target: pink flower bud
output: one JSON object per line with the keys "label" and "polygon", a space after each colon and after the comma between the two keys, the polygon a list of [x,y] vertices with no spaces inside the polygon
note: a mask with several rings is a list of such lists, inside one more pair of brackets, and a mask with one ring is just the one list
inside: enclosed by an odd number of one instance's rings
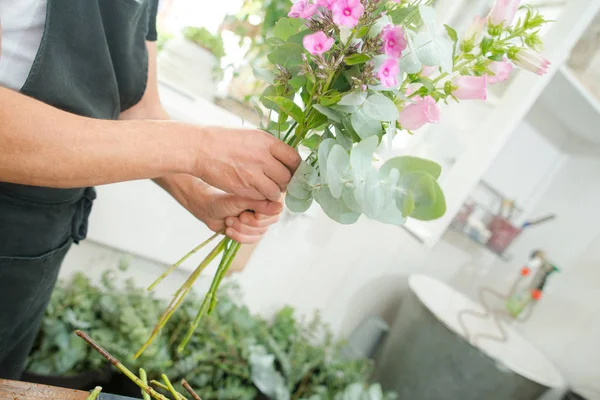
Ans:
{"label": "pink flower bud", "polygon": [[494,84],[499,83],[505,81],[509,78],[512,71],[513,67],[512,63],[508,62],[505,57],[503,62],[493,62],[488,68],[496,75],[492,76],[488,76],[488,84]]}
{"label": "pink flower bud", "polygon": [[437,123],[440,119],[440,110],[434,99],[430,96],[417,99],[416,103],[407,105],[400,113],[398,120],[403,129],[414,130],[418,129],[428,123]]}
{"label": "pink flower bud", "polygon": [[516,65],[521,68],[535,73],[541,76],[547,73],[547,69],[552,64],[539,53],[533,50],[525,48],[520,48],[516,53],[513,60]]}
{"label": "pink flower bud", "polygon": [[289,13],[288,12],[288,17],[295,18],[300,18],[307,19],[312,17],[317,11],[317,7],[315,4],[311,4],[308,0],[299,0],[293,4],[291,9]]}
{"label": "pink flower bud", "polygon": [[452,85],[458,87],[451,93],[459,100],[487,100],[487,74],[482,76],[459,76],[453,80]]}
{"label": "pink flower bud", "polygon": [[507,26],[511,24],[518,10],[519,6],[521,0],[496,0],[492,9],[489,15],[489,20],[492,25],[503,25]]}
{"label": "pink flower bud", "polygon": [[360,18],[364,12],[364,7],[359,0],[337,0],[332,8],[333,16],[333,20],[337,25],[349,27],[351,28],[357,25]]}
{"label": "pink flower bud", "polygon": [[325,33],[321,31],[308,35],[303,38],[303,44],[305,48],[310,54],[315,55],[321,55],[326,52],[330,50],[333,45],[335,40],[332,38],[327,37]]}
{"label": "pink flower bud", "polygon": [[421,75],[425,77],[429,77],[435,73],[439,70],[439,67],[437,66],[426,66],[424,64],[420,73]]}
{"label": "pink flower bud", "polygon": [[398,86],[397,77],[400,72],[398,62],[395,58],[390,58],[383,63],[379,69],[378,76],[383,86],[387,88],[392,87]]}
{"label": "pink flower bud", "polygon": [[471,25],[467,29],[464,36],[464,40],[471,41],[475,43],[479,42],[484,31],[484,28],[486,24],[487,20],[486,18],[482,18],[478,16],[475,16]]}

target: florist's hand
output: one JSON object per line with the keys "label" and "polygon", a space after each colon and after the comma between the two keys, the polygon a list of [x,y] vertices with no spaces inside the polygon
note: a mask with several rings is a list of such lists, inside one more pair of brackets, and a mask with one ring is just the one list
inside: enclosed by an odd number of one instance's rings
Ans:
{"label": "florist's hand", "polygon": [[208,184],[233,194],[256,200],[262,200],[267,199],[275,202],[279,201],[297,167],[300,163],[300,157],[296,150],[265,132],[257,130],[204,127],[203,131],[205,135],[197,161],[194,175],[199,177]]}
{"label": "florist's hand", "polygon": [[192,214],[202,221],[214,232],[224,231],[227,236],[243,244],[252,244],[258,242],[263,234],[267,232],[269,226],[278,221],[283,208],[281,201],[274,202],[267,200],[256,200],[226,193],[210,186],[195,178],[185,191],[184,196],[185,200],[184,205]]}

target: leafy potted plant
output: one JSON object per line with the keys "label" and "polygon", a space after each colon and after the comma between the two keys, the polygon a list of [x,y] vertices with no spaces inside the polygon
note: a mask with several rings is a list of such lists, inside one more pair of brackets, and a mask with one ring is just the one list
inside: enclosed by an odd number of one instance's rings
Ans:
{"label": "leafy potted plant", "polygon": [[185,27],[182,32],[182,37],[176,38],[166,42],[158,58],[158,65],[160,80],[193,97],[201,97],[212,101],[215,97],[217,92],[217,84],[222,78],[221,59],[225,55],[224,44],[219,34],[213,34],[203,27]]}
{"label": "leafy potted plant", "polygon": [[143,356],[136,360],[130,359],[131,350],[137,348],[152,328],[154,320],[164,307],[164,302],[153,298],[145,289],[136,288],[131,279],[121,286],[115,270],[104,274],[100,287],[95,287],[83,274],[78,274],[68,281],[60,281],[54,293],[28,364],[28,380],[87,390],[101,383],[105,392],[136,397],[140,390],[126,378],[115,372],[101,380],[73,381],[73,377],[98,375],[105,367],[103,359],[71,332],[81,327],[103,343],[104,347],[134,371],[141,367],[147,370],[149,379],[160,379],[161,372],[166,373],[175,384],[185,378],[204,399],[250,399],[263,398],[275,400],[303,399],[308,400],[360,400],[367,398],[374,400],[392,399],[391,394],[384,394],[377,385],[370,386],[366,384],[371,363],[367,360],[350,360],[345,358],[341,349],[345,344],[334,339],[327,327],[317,316],[307,322],[296,317],[292,308],[285,307],[269,320],[251,314],[248,309],[239,303],[240,294],[235,286],[229,285],[223,289],[215,311],[194,337],[184,353],[178,354],[174,345],[185,332],[185,328],[194,318],[202,299],[192,295],[182,304],[182,311],[175,315],[158,342],[153,344]]}

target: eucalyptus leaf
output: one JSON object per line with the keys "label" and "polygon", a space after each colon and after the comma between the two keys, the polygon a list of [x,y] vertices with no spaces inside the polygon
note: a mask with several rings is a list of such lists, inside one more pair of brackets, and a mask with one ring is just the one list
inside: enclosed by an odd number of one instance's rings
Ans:
{"label": "eucalyptus leaf", "polygon": [[330,218],[342,224],[353,224],[359,219],[360,213],[353,211],[347,206],[344,203],[341,199],[337,199],[332,196],[327,186],[324,186],[317,191],[314,196],[315,200],[320,204],[323,210],[328,216]]}
{"label": "eucalyptus leaf", "polygon": [[346,150],[341,145],[334,144],[327,158],[327,171],[326,175],[327,179],[326,181],[329,186],[329,189],[332,196],[337,199],[341,196],[342,190],[345,184],[350,167],[350,158]]}
{"label": "eucalyptus leaf", "polygon": [[300,213],[304,212],[308,210],[312,204],[313,198],[311,197],[307,199],[300,199],[296,198],[290,194],[288,192],[285,197],[285,203],[289,210],[296,213]]}
{"label": "eucalyptus leaf", "polygon": [[340,127],[336,127],[336,133],[335,137],[336,139],[336,143],[344,148],[348,152],[352,150],[352,147],[353,143],[350,137],[346,134],[344,129]]}
{"label": "eucalyptus leaf", "polygon": [[361,106],[365,101],[367,97],[367,92],[357,89],[345,95],[344,95],[338,103],[338,105],[347,106]]}
{"label": "eucalyptus leaf", "polygon": [[[422,172],[410,172],[412,173],[402,175],[400,185],[406,192],[410,192],[414,197],[414,209],[410,216],[413,218],[426,221],[436,219],[444,215],[446,208],[445,199],[440,187],[436,180],[429,174]],[[399,207],[404,207],[404,197],[398,197]]]}
{"label": "eucalyptus leaf", "polygon": [[354,192],[356,201],[364,214],[371,218],[376,218],[378,214],[380,214],[385,201],[385,191],[380,179],[380,175],[376,168],[371,166],[361,177],[358,181],[355,178],[355,188]]}
{"label": "eucalyptus leaf", "polygon": [[356,200],[355,195],[355,191],[354,187],[349,187],[351,186],[345,185],[342,190],[341,200],[345,204],[347,208],[358,213],[361,213],[361,208]]}
{"label": "eucalyptus leaf", "polygon": [[367,116],[379,121],[394,121],[398,119],[399,111],[393,101],[387,97],[380,94],[371,94],[366,100],[362,109]]}
{"label": "eucalyptus leaf", "polygon": [[380,172],[385,175],[389,175],[392,168],[397,168],[401,176],[410,172],[423,172],[429,174],[436,180],[441,174],[441,169],[440,165],[430,160],[412,156],[399,156],[387,160],[382,166]]}
{"label": "eucalyptus leaf", "polygon": [[355,184],[357,184],[366,177],[368,173],[373,167],[373,154],[377,148],[378,144],[378,138],[373,136],[358,143],[352,150],[350,156],[350,163]]}
{"label": "eucalyptus leaf", "polygon": [[414,197],[411,192],[409,192],[402,196],[400,204],[403,216],[406,217],[411,216],[415,209],[415,202]]}
{"label": "eucalyptus leaf", "polygon": [[341,113],[350,114],[354,113],[358,110],[359,106],[341,105],[338,104],[331,107],[332,109]]}
{"label": "eucalyptus leaf", "polygon": [[360,142],[361,140],[360,136],[357,134],[352,125],[351,120],[351,115],[347,115],[342,118],[342,124],[346,132],[353,142]]}
{"label": "eucalyptus leaf", "polygon": [[426,27],[428,31],[434,34],[437,28],[436,23],[436,15],[435,10],[431,7],[421,3],[418,7],[420,16],[423,23]]}
{"label": "eucalyptus leaf", "polygon": [[329,120],[339,123],[342,121],[342,116],[339,112],[335,111],[328,107],[318,104],[314,104],[313,108],[330,119]]}
{"label": "eucalyptus leaf", "polygon": [[294,197],[301,200],[306,200],[311,198],[312,187],[316,182],[318,178],[318,174],[314,167],[304,161],[303,160],[288,184],[287,191]]}
{"label": "eucalyptus leaf", "polygon": [[294,43],[286,43],[276,48],[270,53],[266,57],[274,64],[279,65],[285,67],[289,67],[299,65],[302,63],[302,56],[303,48],[300,44]]}
{"label": "eucalyptus leaf", "polygon": [[382,131],[382,126],[380,121],[369,116],[368,116],[362,109],[351,115],[351,122],[352,126],[358,135],[363,139],[380,134]]}
{"label": "eucalyptus leaf", "polygon": [[321,182],[327,182],[327,164],[328,158],[332,148],[336,143],[335,139],[331,138],[328,138],[323,140],[319,146],[318,153],[318,157],[319,173],[321,177]]}
{"label": "eucalyptus leaf", "polygon": [[428,66],[440,66],[444,72],[451,73],[453,66],[453,60],[452,56],[453,52],[453,45],[451,41],[446,38],[435,35],[428,32],[421,32],[414,38],[414,45],[416,49],[416,53],[421,63]]}

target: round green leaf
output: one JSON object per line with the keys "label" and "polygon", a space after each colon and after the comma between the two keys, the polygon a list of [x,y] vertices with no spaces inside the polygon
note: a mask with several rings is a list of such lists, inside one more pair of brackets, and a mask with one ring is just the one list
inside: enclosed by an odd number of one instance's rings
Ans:
{"label": "round green leaf", "polygon": [[367,98],[363,106],[363,110],[366,115],[376,120],[381,121],[394,121],[398,119],[399,112],[396,106],[392,100],[380,94],[373,94]]}
{"label": "round green leaf", "polygon": [[347,207],[341,199],[337,199],[332,196],[327,186],[324,186],[315,193],[314,198],[321,206],[324,212],[332,219],[342,224],[353,224],[359,219],[360,213],[353,211]]}
{"label": "round green leaf", "polygon": [[336,143],[335,139],[329,138],[323,140],[319,146],[318,153],[318,157],[319,173],[321,177],[321,182],[327,182],[327,159],[329,155],[331,150]]}
{"label": "round green leaf", "polygon": [[412,156],[399,156],[390,159],[384,163],[381,169],[381,173],[385,175],[389,175],[391,170],[395,168],[399,171],[401,176],[410,172],[424,172],[436,179],[441,175],[441,166],[433,161]]}
{"label": "round green leaf", "polygon": [[312,186],[316,184],[318,177],[316,170],[309,164],[304,161],[303,160],[288,184],[287,190],[289,194],[298,199],[303,200],[309,199],[311,195]]}
{"label": "round green leaf", "polygon": [[312,204],[313,200],[312,196],[307,199],[299,199],[295,197],[288,193],[287,193],[285,197],[285,203],[289,210],[293,212],[299,213],[307,211]]}
{"label": "round green leaf", "polygon": [[358,90],[358,89],[344,95],[338,103],[338,105],[345,106],[360,106],[366,101],[367,95],[366,91]]}
{"label": "round green leaf", "polygon": [[276,48],[270,53],[266,57],[274,64],[279,65],[285,67],[289,67],[299,65],[302,63],[302,56],[303,48],[300,44],[294,43],[286,43]]}
{"label": "round green leaf", "polygon": [[341,145],[334,144],[327,159],[327,182],[331,194],[334,198],[338,199],[341,195],[350,167],[350,160],[347,152]]}
{"label": "round green leaf", "polygon": [[358,135],[363,139],[380,134],[382,131],[382,126],[380,121],[369,116],[362,110],[360,110],[351,115],[351,122],[352,126]]}
{"label": "round green leaf", "polygon": [[373,167],[373,155],[378,145],[378,141],[377,137],[373,136],[360,142],[352,149],[350,157],[350,163],[355,183],[357,183],[365,179],[368,173]]}

